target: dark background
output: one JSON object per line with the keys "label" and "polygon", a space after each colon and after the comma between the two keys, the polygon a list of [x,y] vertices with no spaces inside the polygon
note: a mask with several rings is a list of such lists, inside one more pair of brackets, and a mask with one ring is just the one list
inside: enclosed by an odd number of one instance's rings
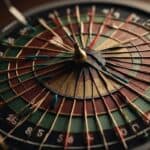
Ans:
{"label": "dark background", "polygon": [[[54,0],[15,0],[11,0],[12,4],[16,7],[22,12],[24,12],[33,7],[38,6],[41,4],[43,4],[49,2],[53,2]],[[5,25],[6,25],[12,21],[13,20],[15,19],[9,14],[9,13],[6,6],[5,7],[5,2],[4,4],[3,0],[0,0],[0,29]],[[57,1],[59,0],[55,0],[56,1]]]}

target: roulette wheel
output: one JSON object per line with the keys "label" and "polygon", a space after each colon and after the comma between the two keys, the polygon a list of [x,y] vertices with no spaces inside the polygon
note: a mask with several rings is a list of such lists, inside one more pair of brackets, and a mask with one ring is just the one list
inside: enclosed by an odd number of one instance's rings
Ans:
{"label": "roulette wheel", "polygon": [[[16,18],[19,22],[13,22],[1,30],[0,39],[0,149],[21,150],[31,149],[32,150],[49,150],[53,149],[80,150],[84,149],[103,150],[143,149],[148,150],[149,146],[150,124],[150,18],[150,14],[148,9],[130,3],[115,1],[87,0],[73,1],[65,1],[55,2],[37,7],[25,13],[25,16],[20,12],[8,1],[6,1],[9,10]],[[141,148],[145,143],[149,145]]]}

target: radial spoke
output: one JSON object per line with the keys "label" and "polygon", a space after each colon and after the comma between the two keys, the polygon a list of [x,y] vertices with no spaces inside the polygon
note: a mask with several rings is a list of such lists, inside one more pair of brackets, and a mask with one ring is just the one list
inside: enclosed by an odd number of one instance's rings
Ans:
{"label": "radial spoke", "polygon": [[36,131],[38,128],[38,126],[39,128],[42,122],[45,118],[48,113],[49,108],[47,108],[41,116],[40,118],[34,127],[32,131],[32,133],[29,138],[31,140],[35,137],[33,137],[35,133],[36,135]]}
{"label": "radial spoke", "polygon": [[74,31],[74,29],[72,23],[71,15],[71,11],[68,7],[67,12],[67,20],[69,24],[69,27],[71,31],[73,39],[78,46],[79,46],[79,43]]}
{"label": "radial spoke", "polygon": [[39,23],[47,30],[53,34],[57,39],[56,43],[57,42],[60,44],[58,45],[63,45],[68,51],[72,50],[72,46],[71,48],[68,44],[65,44],[64,46],[63,41],[60,35],[55,32],[47,23],[43,18],[39,18],[41,19],[38,19]]}
{"label": "radial spoke", "polygon": [[[62,101],[58,111],[55,117],[55,119],[54,119],[52,124],[45,136],[42,141],[40,145],[39,150],[42,150],[44,144],[47,140],[53,130],[55,126],[59,116],[63,107],[64,103],[66,99],[66,97],[64,97]],[[67,77],[65,81],[63,81],[67,83],[69,80],[72,74],[71,72]],[[69,84],[67,84],[67,86],[65,90],[65,94],[69,89]],[[63,87],[62,85],[61,89]],[[62,84],[63,86],[63,83]]]}
{"label": "radial spoke", "polygon": [[126,103],[130,105],[133,110],[139,115],[140,115],[142,120],[147,124],[149,124],[150,122],[150,120],[145,112],[142,111],[138,106],[131,102],[127,96],[122,93],[124,92],[120,91],[119,90],[120,95]]}
{"label": "radial spoke", "polygon": [[117,59],[113,58],[109,58],[107,61],[107,62],[112,60],[113,61],[125,64],[129,64],[133,65],[142,66],[150,67],[150,64],[146,63],[142,63],[132,62],[128,62]]}
{"label": "radial spoke", "polygon": [[[107,56],[105,57],[109,56],[108,57],[115,54],[133,54],[138,52],[136,51],[121,51],[119,52],[112,52],[108,53],[110,52],[106,53],[108,52],[104,53],[100,53],[106,56],[103,57]],[[139,52],[144,53],[145,53],[148,52],[146,53],[150,52],[150,50],[143,50]],[[94,52],[94,54],[95,54],[95,53]],[[131,58],[132,58],[132,57],[131,56]],[[142,57],[141,56],[141,58],[142,58]],[[144,56],[144,58],[145,58],[145,57]]]}
{"label": "radial spoke", "polygon": [[19,97],[30,91],[34,89],[37,85],[33,85],[31,86],[27,89],[26,89],[18,94],[14,96],[10,97],[12,98],[5,99],[3,106],[5,103],[5,105],[15,100]]}
{"label": "radial spoke", "polygon": [[[125,103],[129,104],[129,105],[137,114],[141,116],[141,117],[144,121],[144,122],[148,123],[149,121],[149,120],[145,113],[133,103],[129,100],[127,96],[124,95],[122,91],[119,90],[120,96],[118,96],[122,98],[120,99],[124,98],[122,99],[126,102]],[[115,86],[114,84],[115,89],[117,89]],[[118,81],[117,82],[118,84]]]}
{"label": "radial spoke", "polygon": [[135,76],[133,76],[128,73],[123,72],[118,70],[119,69],[115,69],[117,68],[110,65],[106,65],[113,70],[117,71],[115,72],[119,72],[119,73],[124,75],[130,78],[140,81],[144,83],[150,84],[150,81],[147,80],[142,78],[139,78]]}
{"label": "radial spoke", "polygon": [[150,56],[143,56],[145,57],[135,56],[132,57],[128,56],[119,56],[121,57],[115,56],[102,56],[105,57],[107,59],[111,58],[120,59],[150,59]]}
{"label": "radial spoke", "polygon": [[93,28],[93,24],[96,11],[96,7],[95,6],[91,6],[93,7],[89,9],[91,9],[88,13],[89,20],[88,25],[89,23],[88,30],[88,37],[86,42],[86,46],[89,47],[88,45],[91,41],[92,37],[92,34],[93,30],[92,32]]}
{"label": "radial spoke", "polygon": [[[105,20],[101,26],[106,26],[113,29],[116,29],[114,33],[113,31],[113,34],[108,38],[112,38],[116,33],[117,35],[117,33],[119,30],[124,31],[130,34],[131,34],[128,30],[121,28],[127,24],[125,23],[127,23],[132,19],[132,15],[129,15],[125,21],[125,22],[122,23],[117,27],[110,25],[106,24],[106,22]],[[135,38],[131,38],[125,41],[115,45],[112,47],[110,47],[110,50],[114,50],[114,47],[116,50],[117,46],[119,49],[119,47],[123,47],[122,44],[128,43],[138,38],[139,38],[145,42],[149,44],[149,42],[148,42],[142,37],[146,34],[148,33],[142,34],[144,35],[139,35],[133,32],[131,33],[137,37]],[[112,19],[111,16],[111,12],[109,16],[109,13],[108,13],[105,19],[106,21],[108,15],[108,19]],[[104,49],[99,50],[101,51],[105,51],[106,50],[107,52],[107,49],[109,50],[109,48],[108,48]],[[97,36],[96,35],[95,39],[98,39],[98,35],[99,37],[98,33]],[[93,47],[92,44],[91,42],[91,47]],[[94,44],[96,41],[94,43],[94,39],[93,42]]]}
{"label": "radial spoke", "polygon": [[100,134],[102,137],[103,142],[104,144],[105,150],[109,150],[109,148],[106,137],[105,136],[102,126],[102,125],[98,117],[98,113],[97,113],[95,101],[93,93],[94,91],[94,87],[93,89],[94,85],[93,80],[92,81],[93,77],[93,76],[94,75],[90,74],[90,70],[88,68],[88,72],[86,72],[86,74],[89,73],[89,75],[91,79],[92,93],[92,103],[94,110],[95,117],[97,124]]}
{"label": "radial spoke", "polygon": [[129,149],[128,148],[126,141],[123,136],[122,137],[121,131],[118,125],[111,112],[108,105],[105,100],[101,94],[100,90],[99,90],[96,82],[94,78],[93,81],[93,82],[100,97],[101,98],[104,105],[107,111],[109,117],[114,127],[115,128],[113,128],[116,135],[120,140],[123,145],[125,149]]}
{"label": "radial spoke", "polygon": [[118,102],[118,101],[114,95],[113,95],[109,89],[109,84],[111,82],[111,84],[114,88],[114,85],[109,79],[109,83],[108,82],[108,81],[104,76],[102,73],[98,72],[98,75],[99,73],[101,80],[102,78],[103,84],[104,84],[109,96],[110,96],[110,97],[114,102],[118,108],[120,113],[125,121],[128,125],[132,131],[132,132],[136,134],[136,133],[133,129],[131,125],[131,121],[128,116],[127,116],[122,108]]}
{"label": "radial spoke", "polygon": [[85,43],[83,34],[84,30],[84,24],[81,19],[80,12],[80,7],[78,6],[75,7],[76,19],[78,23],[78,25],[80,29],[80,38],[82,46],[82,48],[85,48],[86,47],[86,43]]}
{"label": "radial spoke", "polygon": [[25,26],[29,27],[33,29],[34,29],[29,23],[27,19],[26,18],[23,13],[22,13],[12,4],[10,0],[4,0],[4,2],[8,8],[8,12],[9,10],[10,14],[14,15],[12,16],[15,17],[19,22]]}
{"label": "radial spoke", "polygon": [[37,99],[38,101],[38,97],[45,92],[46,88],[43,88],[30,102],[28,104],[21,108],[20,109],[17,113],[16,111],[16,116],[18,117],[29,107],[30,110],[32,108],[32,104],[33,106],[36,102]]}
{"label": "radial spoke", "polygon": [[[74,99],[73,102],[71,112],[69,118],[69,120],[67,128],[66,137],[65,135],[64,149],[67,149],[68,145],[68,138],[70,135],[72,120],[73,114],[75,109],[76,103],[76,99]],[[77,73],[76,81],[74,89],[74,97],[76,97],[76,94],[79,82],[79,79],[82,73],[81,71]]]}
{"label": "radial spoke", "polygon": [[83,93],[84,91],[83,96],[83,101],[84,99],[83,106],[84,106],[83,109],[84,107],[83,111],[85,126],[85,130],[86,134],[85,132],[86,136],[86,140],[87,148],[89,150],[91,149],[90,146],[91,145],[90,140],[89,128],[88,119],[87,109],[86,102],[86,96],[85,98],[86,92],[86,90],[85,81],[86,83],[85,78],[85,70],[84,68],[83,75],[83,80],[84,84],[83,87],[84,88]]}
{"label": "radial spoke", "polygon": [[53,15],[52,12],[49,16],[55,24],[59,27],[61,27],[69,39],[74,45],[75,41],[74,40],[71,36],[71,34],[69,30],[63,23],[59,16],[59,13],[56,11],[54,11]]}
{"label": "radial spoke", "polygon": [[[23,70],[32,68],[32,66],[30,65],[28,66],[26,66],[12,69],[4,70],[0,70],[0,74],[3,74],[15,71],[19,70]],[[1,80],[0,82],[1,84]]]}
{"label": "radial spoke", "polygon": [[[14,76],[14,77],[11,77],[7,79],[0,80],[0,83],[3,83],[13,79],[12,80],[17,78],[23,75],[27,75],[27,74],[34,73],[35,71],[41,71],[41,70],[48,69],[50,67],[54,65],[56,65],[56,64],[52,64],[48,66],[46,65],[46,67],[40,68],[39,69],[36,69],[34,68],[34,70],[31,71],[28,71],[29,72],[23,73],[23,74],[20,74],[20,76]],[[61,64],[62,62],[58,62],[57,64],[60,64],[60,67],[59,67],[57,69],[55,68],[46,72],[46,75],[47,73],[52,72],[59,70],[62,67]],[[39,76],[36,77],[40,77],[40,76],[45,75],[45,73],[42,73]],[[32,69],[31,67],[33,67],[32,65],[30,68]],[[33,79],[33,78],[29,78],[29,79]],[[34,66],[35,67],[35,66]]]}
{"label": "radial spoke", "polygon": [[[132,34],[136,36],[136,38],[126,40],[130,42],[133,40],[137,39],[137,36],[140,40],[141,39],[146,42],[144,38],[142,36],[146,35],[145,34],[141,35],[139,35],[135,33],[122,28],[124,26],[132,20],[132,13],[126,18],[125,22],[121,23],[118,27],[112,26],[107,24],[107,26],[111,28],[116,29],[116,31],[110,36],[112,37],[116,34],[117,34],[118,31],[121,30],[126,32],[130,34],[132,33]],[[126,42],[125,40],[123,43]],[[146,32],[146,34],[147,34],[147,33]]]}
{"label": "radial spoke", "polygon": [[101,35],[104,30],[105,26],[105,23],[107,20],[112,14],[114,10],[112,9],[111,9],[105,18],[105,19],[102,24],[103,25],[100,25],[96,36],[95,37],[89,45],[88,47],[91,49],[92,49],[98,39],[98,37],[99,39]]}
{"label": "radial spoke", "polygon": [[15,44],[11,44],[6,42],[4,42],[0,44],[2,45],[14,48],[25,48],[30,50],[31,49],[36,50],[40,50],[53,52],[60,53],[60,52],[65,53],[73,53],[68,51],[59,50],[48,48],[41,47],[31,46],[24,46]]}
{"label": "radial spoke", "polygon": [[[46,42],[53,45],[62,49],[66,52],[71,51],[69,50],[74,50],[70,47],[67,46],[69,45],[67,45],[61,41],[59,41],[56,37],[54,38],[53,36],[53,38],[49,40],[45,38],[36,36],[32,36],[28,34],[23,35],[31,38],[34,38],[38,40]],[[62,50],[58,50],[61,52],[62,52]]]}
{"label": "radial spoke", "polygon": [[49,130],[48,131],[40,144],[39,150],[43,150],[42,149],[44,145],[44,144],[48,138],[52,131],[56,123],[61,111],[65,101],[65,96],[62,101],[58,111],[52,124]]}
{"label": "radial spoke", "polygon": [[106,76],[110,78],[116,82],[124,86],[128,89],[132,91],[137,94],[145,100],[145,101],[150,102],[150,97],[143,94],[131,86],[129,85],[125,82],[123,81],[125,80],[120,80],[120,78],[118,78],[115,76],[113,76],[115,75],[111,73],[111,74],[108,72],[101,70],[102,73],[106,75]]}
{"label": "radial spoke", "polygon": [[[4,104],[7,104],[11,102],[17,98],[23,95],[28,91],[29,91],[37,86],[38,85],[34,85],[30,87],[17,95],[13,96],[12,97],[7,99],[7,101],[6,99]],[[15,88],[22,85],[23,83],[28,82],[33,79],[35,78],[33,77],[31,78],[29,78],[20,83],[14,84],[16,85],[11,86],[11,88]],[[4,88],[6,89],[1,89],[0,92],[1,93],[5,92],[11,89],[9,88]],[[56,75],[55,76],[56,78]],[[39,77],[39,76],[38,75],[38,77]]]}
{"label": "radial spoke", "polygon": [[107,66],[107,64],[112,67],[116,67],[119,68],[117,67],[121,68],[132,71],[140,73],[149,74],[150,74],[150,71],[146,70],[142,70],[141,68],[141,70],[137,70],[137,69],[127,67],[123,65],[117,64],[112,63],[111,60],[109,63],[107,60],[106,64]]}
{"label": "radial spoke", "polygon": [[30,116],[31,118],[31,114],[32,115],[38,110],[41,105],[45,100],[48,96],[50,92],[48,91],[46,95],[39,100],[36,104],[36,106],[31,113],[30,113],[25,117],[18,122],[13,129],[12,129],[6,134],[8,135],[4,137],[1,141],[2,142],[4,142],[9,136],[10,135],[20,126],[29,119]]}
{"label": "radial spoke", "polygon": [[[133,48],[139,46],[150,44],[150,43],[144,43],[135,45],[127,46],[123,46],[121,43],[120,47],[118,43],[118,46],[115,46],[100,50],[94,53],[102,52],[100,53],[104,54],[115,54],[130,53],[137,53],[137,51],[116,51],[123,48]],[[150,50],[141,50],[143,51],[139,51],[142,52],[149,52]]]}
{"label": "radial spoke", "polygon": [[55,56],[41,55],[37,56],[33,55],[29,55],[29,56],[17,58],[16,57],[12,57],[6,56],[8,57],[2,56],[0,56],[0,60],[7,61],[12,61],[10,62],[16,61],[14,62],[19,61],[26,61],[39,60],[43,60],[48,59],[46,60],[53,58],[71,58],[74,56]]}

